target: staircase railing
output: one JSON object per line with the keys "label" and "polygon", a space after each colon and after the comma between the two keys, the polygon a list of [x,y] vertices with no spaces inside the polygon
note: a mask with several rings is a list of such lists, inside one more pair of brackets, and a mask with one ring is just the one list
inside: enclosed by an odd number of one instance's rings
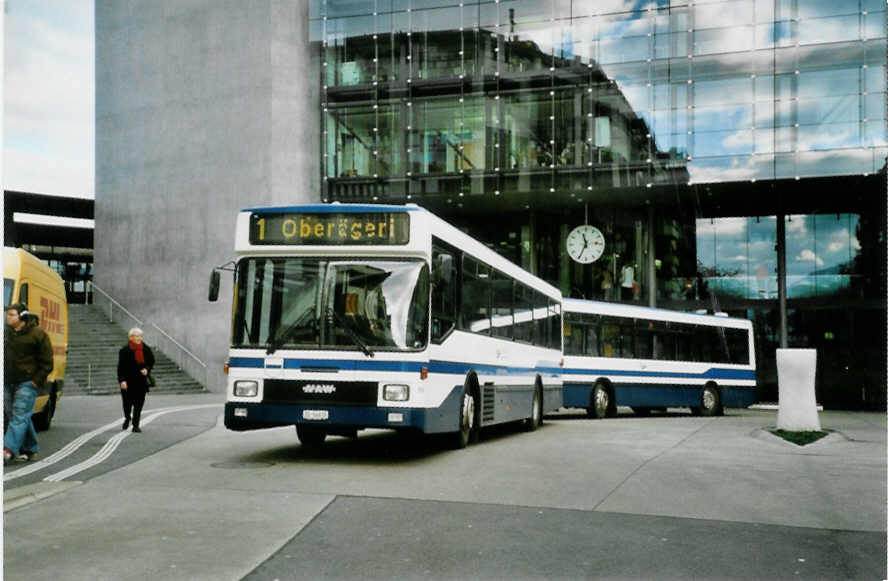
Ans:
{"label": "staircase railing", "polygon": [[93,290],[93,304],[103,312],[107,311],[109,322],[115,322],[115,313],[118,319],[118,325],[127,329],[133,326],[141,327],[145,335],[145,339],[148,344],[160,350],[177,365],[178,369],[182,370],[193,378],[206,388],[208,381],[208,365],[190,351],[168,333],[152,322],[150,325],[153,329],[146,329],[143,321],[134,315],[116,300],[92,281],[88,281],[88,289]]}

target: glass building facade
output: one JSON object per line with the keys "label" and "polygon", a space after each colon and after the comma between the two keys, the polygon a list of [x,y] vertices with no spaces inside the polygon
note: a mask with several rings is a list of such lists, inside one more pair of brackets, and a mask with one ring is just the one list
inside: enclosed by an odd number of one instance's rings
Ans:
{"label": "glass building facade", "polygon": [[[885,0],[600,0],[311,0],[311,38],[317,48],[322,132],[322,197],[328,201],[416,203],[429,208],[528,269],[559,286],[566,295],[686,309],[722,310],[755,320],[763,399],[775,399],[774,349],[781,345],[815,347],[821,352],[817,397],[834,407],[885,406],[885,336],[886,8]],[[588,222],[604,233],[606,248],[601,258],[587,266],[572,262],[563,248],[569,230]]]}

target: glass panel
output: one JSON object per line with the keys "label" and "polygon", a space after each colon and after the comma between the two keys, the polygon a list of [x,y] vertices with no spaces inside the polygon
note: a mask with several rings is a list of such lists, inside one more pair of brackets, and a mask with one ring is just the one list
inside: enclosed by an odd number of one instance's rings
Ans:
{"label": "glass panel", "polygon": [[371,83],[375,74],[376,66],[375,42],[372,37],[375,26],[373,16],[358,16],[354,17],[327,19],[327,56],[328,68],[327,84],[333,86],[346,86]]}
{"label": "glass panel", "polygon": [[808,44],[823,43],[856,40],[861,37],[860,22],[859,14],[851,14],[853,15],[801,20],[798,23],[798,42],[803,45]]}
{"label": "glass panel", "polygon": [[412,34],[411,59],[417,78],[432,79],[446,77],[457,77],[463,73],[462,61],[463,41],[462,34],[459,30],[462,20],[461,8],[455,7],[411,11]]}
{"label": "glass panel", "polygon": [[814,216],[800,215],[792,215],[785,218],[786,238],[787,298],[801,298],[812,297],[816,295],[815,271],[823,265],[822,259],[818,258],[815,250],[814,227]]}
{"label": "glass panel", "polygon": [[727,2],[707,3],[703,4],[695,3],[694,8],[694,26],[695,30],[699,29],[720,27],[727,23],[734,25],[744,25],[753,23],[754,7],[754,0],[732,0]]}
{"label": "glass panel", "polygon": [[752,26],[739,26],[729,28],[700,30],[694,30],[694,54],[698,55],[722,53],[751,50],[755,45],[756,39],[756,29]]}
{"label": "glass panel", "polygon": [[864,16],[864,26],[863,37],[866,39],[886,38],[886,29],[885,20],[886,18],[885,11],[879,12],[870,12]]}
{"label": "glass panel", "polygon": [[818,268],[816,272],[816,287],[818,296],[829,296],[847,293],[852,287],[851,279],[854,269],[853,259],[857,252],[853,243],[859,244],[855,236],[859,216],[852,214],[821,214],[814,216],[815,234],[815,251],[818,261]]}

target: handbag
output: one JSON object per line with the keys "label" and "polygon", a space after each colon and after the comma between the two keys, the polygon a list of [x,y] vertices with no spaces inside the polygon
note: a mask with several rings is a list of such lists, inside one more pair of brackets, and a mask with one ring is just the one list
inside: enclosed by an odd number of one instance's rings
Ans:
{"label": "handbag", "polygon": [[151,373],[149,372],[146,376],[146,384],[149,388],[151,387],[155,387],[156,383],[155,379]]}

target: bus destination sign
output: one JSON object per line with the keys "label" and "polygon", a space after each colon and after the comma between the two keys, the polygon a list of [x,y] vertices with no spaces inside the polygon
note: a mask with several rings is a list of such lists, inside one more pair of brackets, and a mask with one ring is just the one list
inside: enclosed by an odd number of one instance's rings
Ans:
{"label": "bus destination sign", "polygon": [[405,212],[331,213],[253,213],[250,219],[249,238],[250,244],[265,245],[404,245],[409,242],[409,215]]}

